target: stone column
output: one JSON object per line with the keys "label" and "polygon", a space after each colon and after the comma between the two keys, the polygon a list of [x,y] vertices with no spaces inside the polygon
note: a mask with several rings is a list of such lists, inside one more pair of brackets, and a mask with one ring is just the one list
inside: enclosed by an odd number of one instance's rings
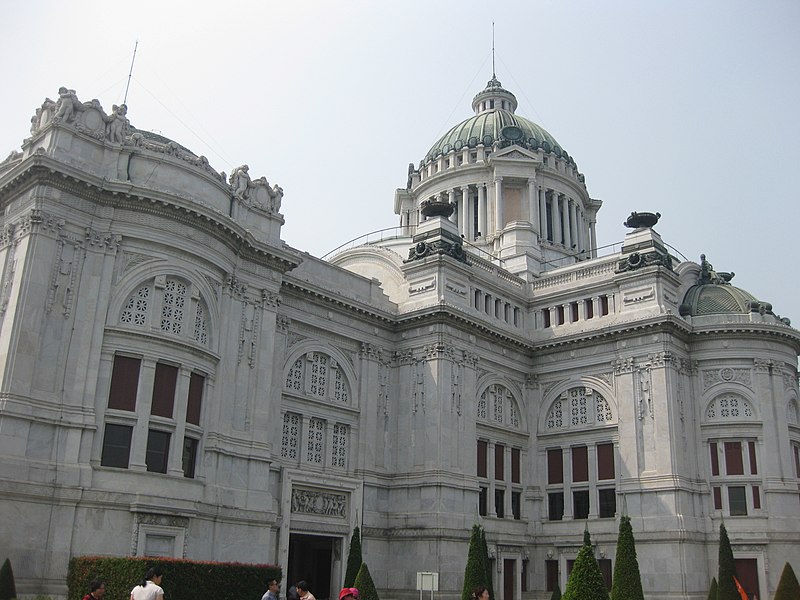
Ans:
{"label": "stone column", "polygon": [[597,496],[597,461],[596,444],[587,444],[588,448],[587,455],[588,464],[589,488],[590,492],[589,513],[588,518],[591,519],[597,518],[599,513],[599,501],[594,503],[594,500]]}
{"label": "stone column", "polygon": [[573,518],[573,508],[571,484],[573,476],[571,467],[572,463],[571,454],[571,448],[564,448],[562,451],[563,487],[564,499],[564,514],[562,519],[567,520]]}
{"label": "stone column", "polygon": [[504,463],[505,479],[504,483],[506,483],[504,499],[504,510],[505,518],[513,520],[512,501],[512,483],[511,454],[511,448],[507,443],[504,450]]}
{"label": "stone column", "polygon": [[131,453],[129,464],[130,469],[134,471],[146,471],[146,450],[149,432],[149,425],[152,406],[152,395],[154,383],[156,362],[142,359],[137,390],[136,411],[139,417],[133,431]]}
{"label": "stone column", "polygon": [[495,509],[495,459],[495,443],[490,441],[487,444],[487,450],[488,454],[487,459],[487,475],[488,479],[487,500],[487,512],[488,516],[494,517],[498,516]]}
{"label": "stone column", "polygon": [[550,317],[550,326],[551,328],[556,326],[557,324],[557,311],[555,306],[545,309],[549,311]]}
{"label": "stone column", "polygon": [[478,231],[484,239],[487,235],[487,224],[486,222],[487,218],[486,183],[478,184]]}
{"label": "stone column", "polygon": [[590,245],[591,255],[592,259],[596,257],[596,249],[597,251],[596,242],[596,231],[595,229],[596,221],[592,218],[589,223]]}
{"label": "stone column", "polygon": [[176,385],[175,398],[173,411],[173,415],[176,425],[169,453],[168,468],[167,474],[177,476],[183,476],[183,444],[185,435],[189,388],[191,374],[191,370],[184,368],[180,368]]}
{"label": "stone column", "polygon": [[454,207],[453,214],[450,215],[449,220],[454,223],[457,223],[458,213],[461,211],[458,211],[458,206],[456,203],[455,194],[455,190],[456,189],[452,188],[447,192],[448,196],[448,203]]}
{"label": "stone column", "polygon": [[539,214],[539,231],[540,239],[547,239],[547,218],[546,203],[545,190],[540,186],[538,190]]}
{"label": "stone column", "polygon": [[539,234],[539,206],[536,182],[535,178],[528,178],[528,205],[529,217],[528,219],[536,233]]}
{"label": "stone column", "polygon": [[551,212],[552,220],[553,242],[555,244],[560,244],[562,239],[561,228],[559,193],[555,190],[552,190],[551,199],[551,204],[552,208]]}
{"label": "stone column", "polygon": [[600,301],[600,296],[595,296],[591,298],[593,309],[594,319],[602,316],[601,306]]}
{"label": "stone column", "polygon": [[469,225],[470,221],[469,216],[470,216],[469,203],[469,186],[463,186],[460,188],[461,194],[461,199],[459,202],[459,208],[458,212],[459,216],[459,229],[464,238],[468,240],[471,239],[471,231]]}
{"label": "stone column", "polygon": [[502,177],[497,176],[494,181],[495,185],[495,234],[499,234],[502,232],[504,225],[503,204],[502,187]]}
{"label": "stone column", "polygon": [[570,216],[569,211],[569,200],[566,195],[562,195],[561,200],[563,220],[562,222],[563,232],[563,241],[564,245],[567,249],[571,248]]}
{"label": "stone column", "polygon": [[579,241],[578,234],[577,215],[575,202],[574,200],[569,203],[570,213],[570,227],[572,244],[570,246],[571,249],[574,244],[576,252],[579,251]]}

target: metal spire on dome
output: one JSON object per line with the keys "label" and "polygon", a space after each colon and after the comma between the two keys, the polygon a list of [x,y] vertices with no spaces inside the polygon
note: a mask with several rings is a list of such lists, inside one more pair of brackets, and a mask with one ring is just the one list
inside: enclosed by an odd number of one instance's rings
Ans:
{"label": "metal spire on dome", "polygon": [[492,63],[493,75],[493,79],[496,79],[495,58],[495,23],[493,20],[492,25]]}

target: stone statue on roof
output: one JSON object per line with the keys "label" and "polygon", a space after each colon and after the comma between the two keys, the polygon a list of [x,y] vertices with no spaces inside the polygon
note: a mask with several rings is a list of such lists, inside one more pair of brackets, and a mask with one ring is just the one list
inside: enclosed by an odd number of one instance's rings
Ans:
{"label": "stone statue on roof", "polygon": [[128,131],[129,121],[126,116],[127,108],[126,104],[112,105],[112,113],[104,118],[106,125],[106,139],[114,143],[123,143]]}
{"label": "stone statue on roof", "polygon": [[249,175],[249,166],[245,164],[234,169],[230,176],[230,183],[231,189],[234,195],[242,199],[248,198],[248,189],[251,184],[251,179]]}

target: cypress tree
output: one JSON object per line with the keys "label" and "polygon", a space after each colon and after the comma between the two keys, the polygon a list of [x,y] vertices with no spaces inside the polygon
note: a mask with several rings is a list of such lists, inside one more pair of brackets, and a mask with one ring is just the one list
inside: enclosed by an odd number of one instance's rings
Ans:
{"label": "cypress tree", "polygon": [[736,574],[735,564],[732,550],[725,526],[721,523],[720,528],[719,563],[719,570],[717,579],[718,591],[718,600],[741,600],[734,581]]}
{"label": "cypress tree", "polygon": [[476,524],[472,529],[464,578],[464,582],[462,592],[462,600],[470,600],[472,592],[476,587],[483,585],[489,587],[486,583],[486,563],[483,552],[482,533],[482,528]]}
{"label": "cypress tree", "polygon": [[16,599],[16,592],[14,578],[10,560],[7,558],[0,569],[0,600],[12,600]]}
{"label": "cypress tree", "polygon": [[355,580],[362,563],[362,554],[360,536],[360,530],[357,525],[353,531],[351,538],[344,583],[342,587],[354,587]]}
{"label": "cypress tree", "polygon": [[644,600],[638,561],[636,554],[635,543],[629,516],[622,516],[620,520],[619,532],[616,550],[616,560],[614,568],[611,596],[611,600]]}
{"label": "cypress tree", "polygon": [[355,580],[355,586],[359,591],[359,600],[380,600],[366,563],[362,562]]}
{"label": "cypress tree", "polygon": [[717,600],[718,596],[718,587],[716,578],[714,577],[712,580],[711,585],[707,599],[708,600]]}
{"label": "cypress tree", "polygon": [[781,575],[774,599],[777,600],[797,600],[800,596],[800,585],[791,565],[787,562],[784,567]]}
{"label": "cypress tree", "polygon": [[494,600],[493,583],[492,570],[488,550],[488,546],[486,538],[485,529],[481,527],[480,529],[481,533],[481,557],[483,562],[485,573],[485,582],[482,584],[486,586],[489,593],[489,599]]}
{"label": "cypress tree", "polygon": [[558,583],[556,583],[556,585],[552,593],[550,600],[561,600],[561,593],[560,588]]}
{"label": "cypress tree", "polygon": [[596,560],[587,527],[584,533],[584,544],[579,551],[569,578],[562,600],[608,600],[608,593]]}

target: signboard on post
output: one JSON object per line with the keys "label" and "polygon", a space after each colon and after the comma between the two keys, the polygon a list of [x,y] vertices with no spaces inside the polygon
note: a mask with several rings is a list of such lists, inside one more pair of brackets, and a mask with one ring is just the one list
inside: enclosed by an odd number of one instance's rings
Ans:
{"label": "signboard on post", "polygon": [[420,593],[420,600],[423,600],[423,591],[431,591],[431,600],[434,598],[434,592],[438,591],[439,572],[417,572],[417,589]]}

